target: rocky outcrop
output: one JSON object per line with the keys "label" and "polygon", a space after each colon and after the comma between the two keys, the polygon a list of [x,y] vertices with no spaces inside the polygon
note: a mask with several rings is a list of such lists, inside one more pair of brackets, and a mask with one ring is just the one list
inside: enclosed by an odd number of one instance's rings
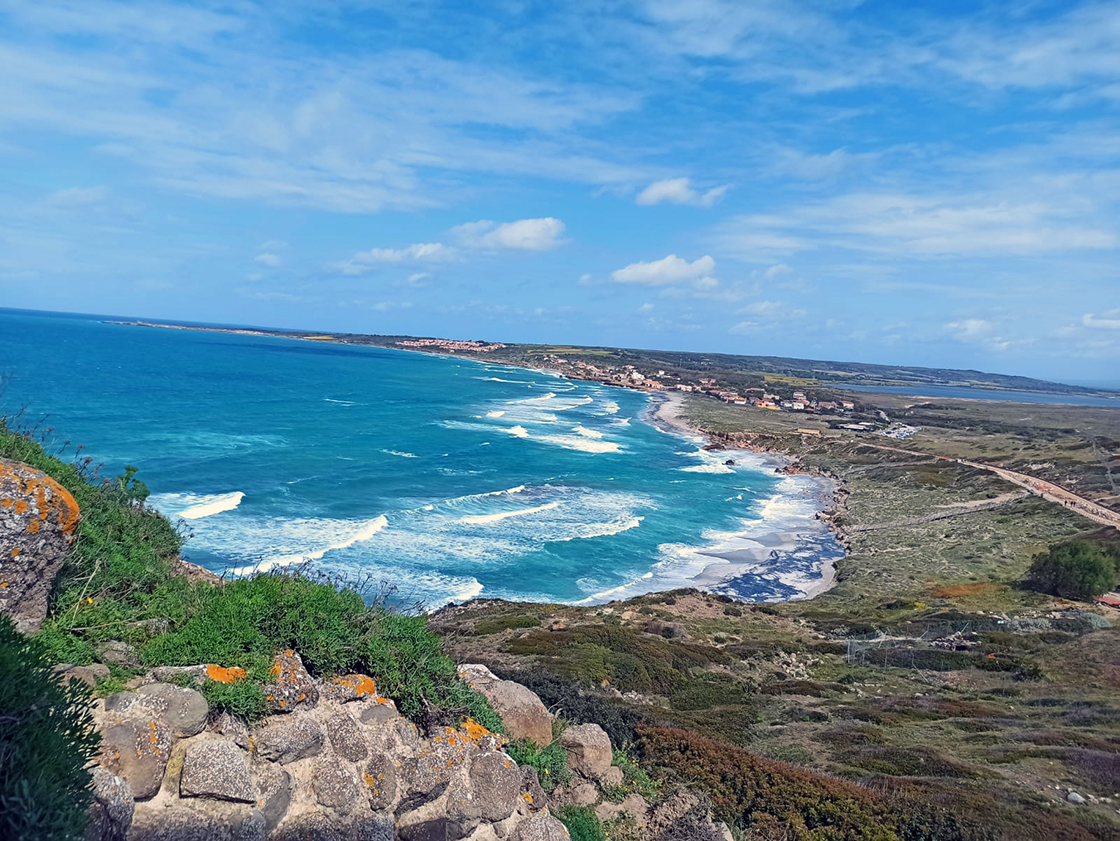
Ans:
{"label": "rocky outcrop", "polygon": [[54,581],[68,553],[77,528],[80,513],[78,504],[67,490],[44,473],[21,463],[0,459],[0,612],[12,618],[18,630],[26,634],[37,631],[46,615],[48,598]]}
{"label": "rocky outcrop", "polygon": [[[360,675],[324,683],[308,676],[294,651],[278,657],[283,683],[269,689],[280,711],[255,728],[228,714],[212,715],[201,692],[148,678],[137,691],[117,693],[96,704],[95,715],[104,740],[99,767],[94,769],[95,798],[87,841],[188,841],[284,841],[288,839],[337,839],[343,841],[415,839],[512,841],[523,822],[533,821],[524,838],[568,838],[563,826],[547,813],[547,800],[532,769],[522,769],[505,751],[506,739],[472,722],[424,736],[396,710],[392,702],[377,695],[372,679]],[[204,666],[174,672],[176,679],[209,674]]]}
{"label": "rocky outcrop", "polygon": [[476,664],[459,666],[460,673],[473,687],[484,695],[501,717],[510,735],[515,739],[526,738],[542,747],[552,742],[552,715],[534,693],[517,683],[497,678],[487,667]]}

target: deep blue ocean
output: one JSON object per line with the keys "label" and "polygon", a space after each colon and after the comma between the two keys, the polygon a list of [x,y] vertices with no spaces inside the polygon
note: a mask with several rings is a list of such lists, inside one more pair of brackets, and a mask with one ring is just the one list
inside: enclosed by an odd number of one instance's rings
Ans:
{"label": "deep blue ocean", "polygon": [[558,601],[600,601],[696,583],[698,573],[706,588],[749,600],[795,599],[820,576],[820,561],[843,553],[814,516],[830,488],[818,478],[775,476],[772,466],[753,454],[704,452],[701,439],[667,431],[649,422],[650,396],[623,389],[568,381],[547,373],[410,352],[265,337],[114,325],[92,318],[0,310],[0,409],[6,416],[23,409],[20,424],[54,428],[47,447],[70,459],[78,442],[109,477],[134,464],[153,494],[148,502],[191,533],[183,554],[218,573],[241,574],[309,560],[324,571],[371,576],[433,606],[476,596]]}

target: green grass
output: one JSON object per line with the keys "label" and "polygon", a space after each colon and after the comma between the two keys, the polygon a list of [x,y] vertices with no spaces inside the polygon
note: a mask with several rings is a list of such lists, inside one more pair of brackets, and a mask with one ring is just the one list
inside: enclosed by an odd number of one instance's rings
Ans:
{"label": "green grass", "polygon": [[572,779],[568,766],[566,749],[559,742],[560,735],[568,724],[562,719],[558,718],[553,721],[553,739],[547,746],[539,747],[529,739],[522,739],[511,742],[507,749],[507,754],[520,766],[529,766],[536,770],[542,788],[547,792],[552,791],[556,786],[565,785]]}

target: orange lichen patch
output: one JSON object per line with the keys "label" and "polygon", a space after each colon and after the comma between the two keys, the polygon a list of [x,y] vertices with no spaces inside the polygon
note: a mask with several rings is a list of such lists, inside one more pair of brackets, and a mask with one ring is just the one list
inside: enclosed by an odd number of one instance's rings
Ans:
{"label": "orange lichen patch", "polygon": [[934,590],[931,595],[936,598],[956,598],[974,595],[993,589],[996,585],[989,583],[977,583],[971,584],[944,587]]}
{"label": "orange lichen patch", "polygon": [[14,506],[14,500],[10,498],[4,498],[0,500],[0,507],[8,508]]}
{"label": "orange lichen patch", "polygon": [[282,668],[281,663],[277,662],[272,664],[269,671],[271,676],[275,677],[279,677],[281,674],[283,669]]}
{"label": "orange lichen patch", "polygon": [[237,667],[226,668],[211,664],[206,666],[207,677],[213,681],[229,684],[246,678],[246,672],[244,669]]}
{"label": "orange lichen patch", "polygon": [[446,727],[446,738],[450,744],[454,744],[453,739],[481,746],[485,741],[491,741],[500,744],[507,744],[509,740],[505,737],[490,731],[485,727],[468,717],[458,729],[451,727]]}
{"label": "orange lichen patch", "polygon": [[157,737],[156,732],[155,721],[153,720],[149,722],[150,726],[150,745],[154,748],[157,742]]}
{"label": "orange lichen patch", "polygon": [[374,681],[371,677],[360,674],[351,674],[333,678],[332,681],[336,685],[348,687],[354,690],[359,697],[376,696],[376,686]]}
{"label": "orange lichen patch", "polygon": [[[34,497],[41,520],[53,519],[60,526],[64,535],[72,535],[76,530],[80,515],[80,509],[74,497],[62,486],[54,480],[29,467],[0,462],[0,481],[6,480],[14,485],[20,494]],[[25,513],[28,506],[27,500],[8,501],[7,507],[14,506],[17,513]],[[32,529],[30,523],[27,530],[36,534],[39,528]],[[39,475],[26,476],[28,471]]]}
{"label": "orange lichen patch", "polygon": [[37,520],[33,520],[28,523],[26,530],[32,534],[37,534],[40,530],[41,522]]}
{"label": "orange lichen patch", "polygon": [[22,547],[14,547],[11,551],[11,555],[13,558],[19,556],[22,552]]}

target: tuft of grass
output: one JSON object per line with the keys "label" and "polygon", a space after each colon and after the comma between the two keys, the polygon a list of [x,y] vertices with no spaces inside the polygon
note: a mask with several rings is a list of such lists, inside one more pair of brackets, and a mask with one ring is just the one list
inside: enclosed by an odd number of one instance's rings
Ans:
{"label": "tuft of grass", "polygon": [[506,751],[518,765],[525,765],[536,769],[542,788],[548,793],[558,786],[570,782],[571,776],[568,766],[566,749],[559,743],[559,737],[568,724],[563,720],[558,718],[553,721],[553,740],[547,746],[539,747],[527,738],[511,742]]}
{"label": "tuft of grass", "polygon": [[563,823],[568,830],[572,841],[608,841],[602,823],[591,807],[569,805],[558,808],[552,814]]}

